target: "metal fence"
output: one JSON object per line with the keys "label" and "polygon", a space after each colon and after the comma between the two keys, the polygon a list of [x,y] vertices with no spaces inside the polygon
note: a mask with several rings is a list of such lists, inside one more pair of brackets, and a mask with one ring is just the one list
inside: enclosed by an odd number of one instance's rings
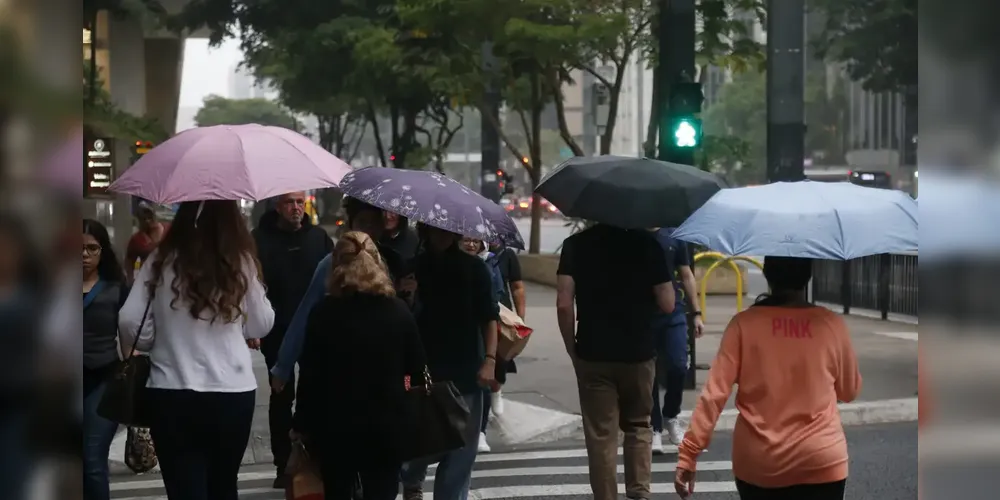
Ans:
{"label": "metal fence", "polygon": [[812,288],[813,302],[824,302],[842,305],[844,314],[849,314],[852,308],[880,311],[882,319],[888,319],[889,314],[897,314],[917,317],[919,312],[918,271],[918,256],[915,252],[904,254],[883,254],[845,261],[819,260],[814,261]]}

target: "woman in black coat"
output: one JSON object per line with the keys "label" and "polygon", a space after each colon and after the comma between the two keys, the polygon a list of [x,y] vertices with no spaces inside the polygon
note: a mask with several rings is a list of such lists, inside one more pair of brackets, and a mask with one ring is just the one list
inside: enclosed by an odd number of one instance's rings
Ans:
{"label": "woman in black coat", "polygon": [[303,352],[299,361],[300,373],[293,432],[303,439],[312,457],[319,459],[326,500],[351,499],[359,477],[365,500],[393,500],[397,495],[401,462],[397,446],[405,437],[400,422],[405,412],[404,399],[408,384],[422,385],[425,359],[416,323],[407,304],[398,297],[374,242],[364,233],[351,231],[340,238],[333,252],[333,263],[327,284],[328,295],[312,310],[307,324]]}

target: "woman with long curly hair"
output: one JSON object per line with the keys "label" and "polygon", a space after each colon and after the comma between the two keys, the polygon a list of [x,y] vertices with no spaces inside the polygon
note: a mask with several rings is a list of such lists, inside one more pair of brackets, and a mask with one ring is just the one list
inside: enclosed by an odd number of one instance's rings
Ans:
{"label": "woman with long curly hair", "polygon": [[272,328],[275,315],[266,296],[253,240],[236,201],[206,201],[181,203],[169,232],[143,265],[119,316],[120,336],[123,350],[127,352],[138,335],[137,350],[149,354],[152,367],[147,386],[151,436],[154,441],[168,499],[175,500],[238,500],[238,472],[250,434],[257,385],[247,340],[263,338]]}
{"label": "woman with long curly hair", "polygon": [[332,267],[328,276],[326,297],[314,307],[307,322],[304,346],[299,362],[300,374],[293,428],[319,462],[326,500],[351,500],[359,476],[364,500],[394,500],[397,495],[401,462],[396,446],[406,438],[400,430],[399,420],[403,414],[407,376],[413,385],[422,385],[425,358],[416,323],[407,304],[397,297],[391,278],[375,244],[367,234],[352,230],[340,238],[332,254]]}

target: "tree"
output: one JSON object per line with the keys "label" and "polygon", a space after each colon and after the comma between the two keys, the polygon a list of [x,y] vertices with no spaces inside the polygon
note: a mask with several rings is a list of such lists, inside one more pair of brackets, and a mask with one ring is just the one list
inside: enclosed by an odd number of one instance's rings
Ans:
{"label": "tree", "polygon": [[[766,99],[766,73],[758,71],[746,71],[733,74],[733,80],[722,87],[718,101],[707,108],[703,114],[704,131],[706,135],[703,154],[707,168],[724,176],[734,184],[750,184],[766,182],[765,168],[767,160],[766,139],[767,108]],[[830,164],[843,163],[844,103],[842,89],[828,93],[824,73],[808,73],[804,98],[806,110],[807,129],[805,145],[807,155]]]}
{"label": "tree", "polygon": [[200,127],[219,125],[237,125],[254,123],[264,125],[281,127],[297,131],[301,130],[301,123],[291,113],[276,102],[264,98],[242,99],[230,99],[214,95],[209,95],[204,98],[202,107],[197,112],[194,119],[196,124]]}
{"label": "tree", "polygon": [[811,41],[819,56],[844,64],[850,78],[861,83],[865,89],[876,92],[903,92],[916,87],[918,62],[917,45],[918,22],[917,17],[917,0],[812,0],[811,10],[821,13],[825,16],[825,30]]}
{"label": "tree", "polygon": [[[318,2],[306,0],[199,0],[189,3],[172,25],[189,28],[206,26],[211,32],[211,42],[216,43],[229,36],[239,36],[248,64],[261,76],[268,76],[281,91],[282,100],[294,109],[329,117],[341,115],[330,111],[331,100],[346,100],[361,104],[361,113],[370,124],[384,165],[403,167],[424,167],[434,155],[432,150],[447,146],[447,139],[455,134],[442,133],[440,144],[421,144],[421,139],[436,138],[437,133],[423,134],[422,121],[440,118],[442,106],[450,105],[449,96],[455,93],[451,78],[463,72],[450,64],[447,47],[439,47],[436,40],[403,24],[395,13],[393,0],[375,0],[368,2],[337,0]],[[389,117],[388,137],[384,138],[380,123],[382,114]]]}
{"label": "tree", "polygon": [[[575,0],[524,0],[509,2],[493,2],[486,0],[444,0],[433,2],[418,0],[397,0],[395,12],[401,22],[426,39],[433,39],[437,47],[448,48],[440,54],[454,73],[464,76],[452,81],[453,87],[441,87],[460,103],[471,103],[490,122],[515,158],[528,158],[528,162],[522,162],[533,188],[541,181],[541,115],[553,92],[545,84],[552,78],[562,78],[558,70],[564,66],[566,49],[572,45],[573,29],[565,20],[566,7]],[[517,117],[523,128],[527,150],[523,152],[508,138],[499,118],[484,106],[485,90],[490,87],[501,88],[509,113]],[[535,202],[533,211],[529,252],[538,253],[540,246],[540,232],[541,203]],[[499,66],[483,71],[483,45],[490,41]]]}
{"label": "tree", "polygon": [[720,89],[718,101],[705,109],[703,115],[706,155],[710,155],[710,170],[718,172],[735,184],[759,183],[764,181],[766,160],[766,77],[763,72],[747,71],[734,74],[732,82],[726,84]]}

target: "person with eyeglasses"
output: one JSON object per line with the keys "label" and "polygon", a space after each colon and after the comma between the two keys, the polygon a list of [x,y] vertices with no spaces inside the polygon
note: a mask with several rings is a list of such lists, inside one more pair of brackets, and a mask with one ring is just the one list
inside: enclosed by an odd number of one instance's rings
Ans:
{"label": "person with eyeglasses", "polygon": [[116,423],[98,415],[97,408],[103,395],[107,380],[111,377],[120,355],[117,336],[118,328],[118,313],[128,294],[124,272],[111,244],[107,229],[97,221],[84,219],[82,236],[83,306],[82,318],[83,378],[84,411],[83,416],[83,451],[84,461],[83,500],[108,500],[110,495],[108,459],[111,445],[118,427]]}

